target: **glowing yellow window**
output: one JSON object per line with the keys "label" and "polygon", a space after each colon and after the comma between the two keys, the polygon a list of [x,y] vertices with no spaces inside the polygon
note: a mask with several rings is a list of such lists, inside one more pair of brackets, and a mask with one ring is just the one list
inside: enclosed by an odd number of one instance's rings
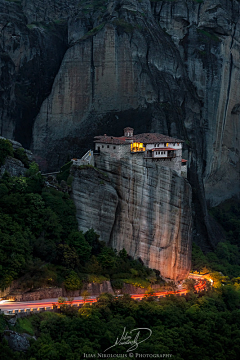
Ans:
{"label": "glowing yellow window", "polygon": [[132,143],[131,146],[131,151],[134,152],[141,151],[145,151],[145,146],[144,148],[143,143],[139,143],[135,142],[136,143]]}

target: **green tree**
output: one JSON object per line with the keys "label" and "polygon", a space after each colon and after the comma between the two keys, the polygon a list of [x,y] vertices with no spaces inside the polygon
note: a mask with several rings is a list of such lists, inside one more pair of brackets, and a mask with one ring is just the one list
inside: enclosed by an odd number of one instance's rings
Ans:
{"label": "green tree", "polygon": [[26,176],[30,177],[36,175],[39,171],[39,167],[37,163],[33,161],[33,162],[30,163],[29,168],[26,173]]}
{"label": "green tree", "polygon": [[77,220],[75,214],[76,214],[76,210],[75,206],[73,202],[70,198],[68,194],[58,191],[54,189],[44,189],[42,193],[42,197],[45,201],[46,207],[48,207],[57,215],[62,226],[62,238],[66,238],[74,231],[78,232],[78,225]]}
{"label": "green tree", "polygon": [[75,248],[76,251],[78,255],[80,262],[83,264],[88,261],[91,255],[91,247],[85,239],[85,238],[82,232],[74,231],[68,236],[67,242],[71,247]]}
{"label": "green tree", "polygon": [[83,296],[84,302],[85,303],[87,299],[88,297],[89,299],[90,294],[87,290],[84,290],[81,294],[82,298]]}
{"label": "green tree", "polygon": [[230,310],[233,310],[239,307],[240,305],[240,291],[236,290],[233,285],[227,285],[222,288],[223,299]]}
{"label": "green tree", "polygon": [[187,290],[192,291],[196,290],[195,289],[195,285],[196,281],[194,279],[188,278],[190,279],[186,279],[183,284],[185,288],[186,286]]}
{"label": "green tree", "polygon": [[85,268],[87,273],[95,274],[99,275],[102,274],[103,270],[103,269],[98,260],[97,261],[97,257],[93,255],[90,259],[88,263],[87,262]]}
{"label": "green tree", "polygon": [[156,283],[157,279],[157,278],[156,274],[153,270],[147,278],[147,280],[149,280],[151,284],[151,285],[155,283]]}
{"label": "green tree", "polygon": [[67,163],[61,167],[60,172],[61,173],[57,174],[57,179],[59,182],[59,184],[61,180],[67,181],[68,178],[70,174],[70,169],[72,165],[73,162],[71,161]]}
{"label": "green tree", "polygon": [[230,254],[229,249],[227,243],[225,243],[221,242],[217,244],[216,251],[216,255],[217,255],[219,259],[226,259],[228,262],[230,259]]}
{"label": "green tree", "polygon": [[112,269],[115,267],[116,263],[116,254],[113,249],[106,247],[104,247],[101,252],[98,256],[97,258],[99,262],[104,268],[108,269]]}
{"label": "green tree", "polygon": [[145,293],[144,298],[148,300],[149,301],[150,299],[150,301],[154,300],[154,295],[153,297],[154,293],[154,290],[150,287],[152,286],[149,286]]}
{"label": "green tree", "polygon": [[64,285],[67,290],[80,290],[82,286],[82,283],[79,277],[75,271],[71,271],[67,276],[64,282]]}
{"label": "green tree", "polygon": [[67,244],[59,244],[57,247],[57,255],[58,263],[68,268],[69,269],[73,269],[78,267],[79,265],[79,259],[75,249],[73,249]]}
{"label": "green tree", "polygon": [[92,249],[92,255],[96,255],[99,254],[103,246],[103,245],[99,240],[99,235],[95,232],[93,228],[92,228],[85,232],[84,236],[87,242],[88,242]]}
{"label": "green tree", "polygon": [[121,259],[127,259],[127,257],[128,255],[126,250],[125,249],[124,247],[123,249],[119,251],[119,255]]}
{"label": "green tree", "polygon": [[3,196],[8,194],[8,189],[6,185],[5,184],[1,184],[0,182],[0,198],[3,197]]}
{"label": "green tree", "polygon": [[13,148],[12,143],[8,140],[0,139],[0,166],[2,166],[5,162],[6,157],[9,156],[13,157]]}

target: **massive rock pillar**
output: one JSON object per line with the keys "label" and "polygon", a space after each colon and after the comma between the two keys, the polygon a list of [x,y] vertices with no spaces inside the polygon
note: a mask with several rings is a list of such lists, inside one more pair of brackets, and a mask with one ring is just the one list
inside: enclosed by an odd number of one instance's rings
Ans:
{"label": "massive rock pillar", "polygon": [[[191,262],[191,188],[188,182],[168,167],[160,166],[164,163],[150,161],[143,158],[143,154],[135,154],[131,157],[119,160],[113,159],[109,156],[102,155],[95,159],[97,167],[104,175],[93,169],[71,169],[74,176],[73,187],[73,197],[77,210],[77,216],[79,224],[79,229],[84,230],[93,227],[108,245],[118,250],[125,248],[128,253],[135,258],[140,258],[148,267],[160,270],[162,277],[176,281],[184,279],[190,270]],[[84,195],[86,188],[89,189],[91,201]]]}

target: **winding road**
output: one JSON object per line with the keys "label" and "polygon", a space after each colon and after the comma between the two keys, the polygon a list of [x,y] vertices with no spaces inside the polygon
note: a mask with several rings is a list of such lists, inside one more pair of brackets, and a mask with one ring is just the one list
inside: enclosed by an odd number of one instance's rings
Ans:
{"label": "winding road", "polygon": [[[52,310],[53,309],[53,305],[60,306],[58,302],[58,298],[51,298],[53,299],[48,299],[33,301],[18,302],[6,300],[0,300],[0,309],[4,314],[27,313]],[[195,287],[195,291],[199,292],[206,289],[207,281],[205,277],[199,275],[191,274],[190,278],[194,278],[196,281]],[[71,301],[66,301],[66,303],[78,306],[87,303],[92,303],[97,302],[97,296],[89,296],[85,301],[83,297],[76,297]],[[180,296],[182,295],[186,295],[188,291],[187,289],[181,289],[174,291],[167,291],[157,292],[148,296],[160,297],[164,297],[171,294]],[[145,294],[131,294],[131,297],[136,300],[140,300],[144,298]]]}

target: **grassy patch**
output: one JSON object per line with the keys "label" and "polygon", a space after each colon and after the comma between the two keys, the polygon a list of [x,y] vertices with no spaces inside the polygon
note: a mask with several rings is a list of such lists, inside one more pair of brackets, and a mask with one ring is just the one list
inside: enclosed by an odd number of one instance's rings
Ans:
{"label": "grassy patch", "polygon": [[123,282],[129,284],[130,284],[136,287],[144,288],[148,288],[150,284],[150,282],[148,282],[148,281],[138,277],[139,278],[134,278],[122,279]]}
{"label": "grassy patch", "polygon": [[33,336],[34,334],[34,330],[32,324],[32,323],[29,317],[24,317],[26,318],[19,318],[15,326],[16,331],[20,333],[28,333],[28,334]]}
{"label": "grassy patch", "polygon": [[91,274],[89,275],[88,276],[88,282],[97,283],[101,284],[102,283],[105,281],[106,281],[110,280],[104,276],[100,275]]}

